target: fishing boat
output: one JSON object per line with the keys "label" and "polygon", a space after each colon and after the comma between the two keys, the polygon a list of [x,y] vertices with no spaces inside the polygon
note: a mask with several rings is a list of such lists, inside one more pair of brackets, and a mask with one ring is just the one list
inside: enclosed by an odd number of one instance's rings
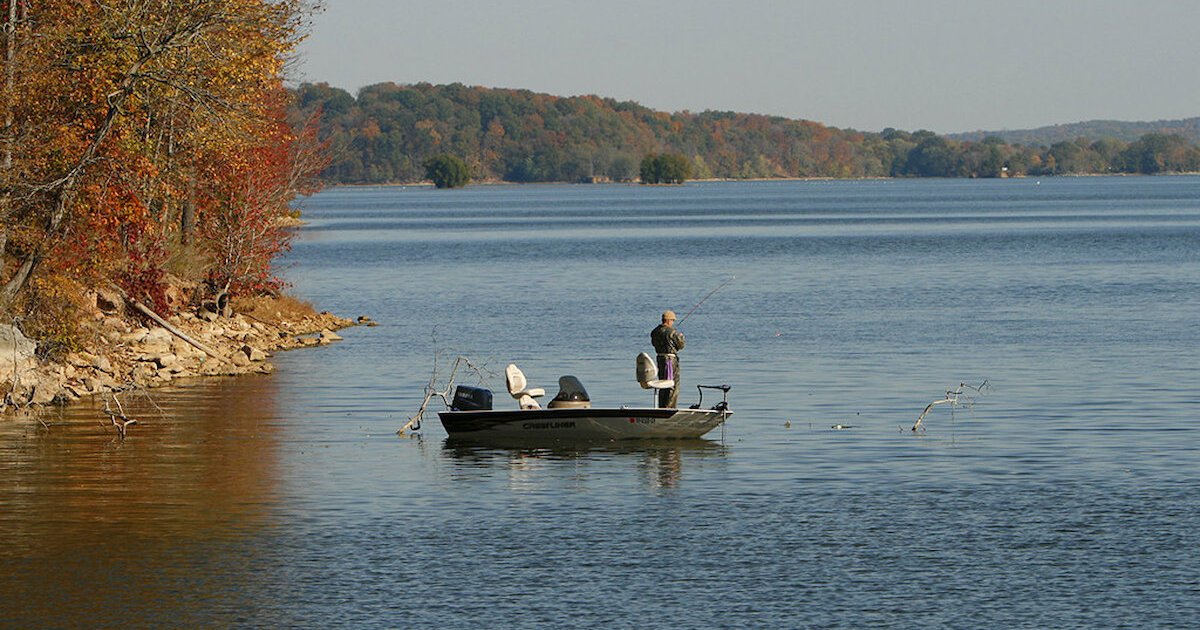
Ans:
{"label": "fishing boat", "polygon": [[[725,422],[732,414],[728,402],[729,385],[699,385],[700,402],[687,409],[649,407],[593,407],[589,396],[579,379],[569,375],[560,377],[558,392],[543,409],[536,399],[546,395],[544,388],[531,388],[521,370],[513,363],[505,368],[506,386],[509,394],[517,403],[517,409],[492,409],[492,391],[485,388],[460,385],[456,387],[450,410],[439,412],[439,417],[450,438],[478,439],[570,440],[678,439],[699,438]],[[637,380],[643,389],[659,390],[674,387],[674,381],[658,379],[654,359],[642,352],[637,359]],[[702,409],[704,389],[722,391],[722,400],[709,409]]]}

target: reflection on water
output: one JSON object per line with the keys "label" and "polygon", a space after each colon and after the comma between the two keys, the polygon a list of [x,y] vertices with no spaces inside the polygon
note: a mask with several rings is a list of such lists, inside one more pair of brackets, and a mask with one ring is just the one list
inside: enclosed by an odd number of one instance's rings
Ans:
{"label": "reflection on water", "polygon": [[[1199,574],[1200,438],[1195,350],[1200,344],[1200,177],[1061,180],[728,183],[671,187],[482,187],[456,192],[338,189],[316,197],[290,260],[298,293],[335,313],[371,315],[380,326],[347,330],[339,344],[278,355],[275,374],[153,391],[156,406],[130,399],[141,422],[122,443],[95,406],[73,406],[44,429],[35,421],[0,422],[0,626],[340,627],[1195,627],[1200,616],[1194,577]],[[434,422],[419,440],[394,434],[419,404],[434,351],[516,362],[536,381],[575,373],[603,406],[645,402],[631,364],[663,306],[688,307],[730,274],[738,277],[687,321],[686,383],[734,383],[737,415],[709,440],[550,446],[452,443]],[[956,382],[986,379],[996,387],[967,414],[931,413],[925,435],[908,431],[922,408]]]}
{"label": "reflection on water", "polygon": [[[31,626],[48,619],[101,621],[121,619],[121,603],[152,602],[161,622],[188,619],[188,604],[223,592],[207,565],[214,556],[230,562],[219,550],[262,535],[273,527],[270,516],[278,482],[274,413],[276,392],[269,377],[201,382],[144,396],[126,395],[122,401],[129,416],[139,419],[122,442],[95,399],[42,417],[45,426],[31,418],[0,424],[0,540],[0,560],[7,568],[0,572],[6,623],[26,618]],[[252,554],[235,561],[254,562]]]}
{"label": "reflection on water", "polygon": [[580,476],[588,475],[589,467],[599,467],[604,462],[618,459],[635,464],[646,488],[675,488],[684,478],[685,461],[704,458],[723,458],[728,453],[725,445],[706,439],[672,440],[632,440],[577,444],[537,445],[523,444],[519,441],[500,442],[493,440],[483,443],[457,438],[446,438],[441,453],[455,464],[455,477],[461,480],[468,480],[478,474],[491,474],[497,470],[507,473],[514,484],[535,482],[544,462],[572,462],[576,464],[573,474]]}

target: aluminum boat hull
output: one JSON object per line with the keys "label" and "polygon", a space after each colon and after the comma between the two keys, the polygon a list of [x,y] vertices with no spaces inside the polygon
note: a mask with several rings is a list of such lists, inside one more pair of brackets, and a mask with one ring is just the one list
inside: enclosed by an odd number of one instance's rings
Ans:
{"label": "aluminum boat hull", "polygon": [[731,411],[714,409],[606,408],[557,408],[553,409],[523,410],[448,411],[438,412],[441,421],[449,436],[474,439],[507,438],[546,440],[684,439],[700,437],[717,427],[731,415]]}

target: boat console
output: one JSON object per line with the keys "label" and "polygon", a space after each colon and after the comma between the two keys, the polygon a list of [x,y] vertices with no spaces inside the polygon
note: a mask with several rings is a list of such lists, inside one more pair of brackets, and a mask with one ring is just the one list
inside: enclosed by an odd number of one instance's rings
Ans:
{"label": "boat console", "polygon": [[547,405],[549,409],[564,408],[591,408],[590,398],[579,379],[570,375],[565,375],[559,378],[559,392]]}

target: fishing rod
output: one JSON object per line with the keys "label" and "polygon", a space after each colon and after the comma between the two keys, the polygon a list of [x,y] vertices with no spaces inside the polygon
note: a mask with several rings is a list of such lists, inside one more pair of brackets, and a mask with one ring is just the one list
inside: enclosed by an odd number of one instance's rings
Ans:
{"label": "fishing rod", "polygon": [[677,328],[681,326],[688,318],[692,314],[706,301],[713,295],[732,282],[736,279],[736,276],[731,276],[730,278],[719,285],[707,294],[684,315],[678,322],[675,327]]}

